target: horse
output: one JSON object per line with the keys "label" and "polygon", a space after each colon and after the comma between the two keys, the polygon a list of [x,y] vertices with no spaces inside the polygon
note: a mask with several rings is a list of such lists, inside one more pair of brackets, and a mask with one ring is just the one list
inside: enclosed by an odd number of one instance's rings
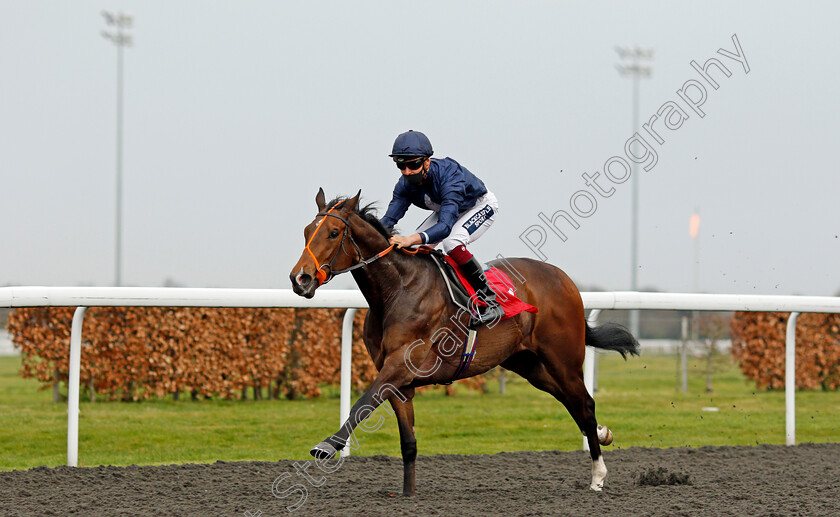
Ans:
{"label": "horse", "polygon": [[[372,205],[359,206],[361,190],[352,198],[340,197],[326,203],[323,188],[316,193],[317,217],[304,228],[305,248],[289,276],[295,294],[312,299],[317,288],[341,273],[350,271],[369,306],[363,329],[364,344],[379,374],[351,409],[349,418],[338,430],[309,451],[319,462],[331,459],[353,439],[352,432],[387,399],[398,422],[403,464],[403,496],[414,496],[417,447],[414,431],[413,395],[416,387],[450,383],[461,366],[460,355],[455,353],[464,341],[469,314],[452,303],[439,270],[428,255],[394,252],[388,240],[392,233],[379,222]],[[588,442],[592,464],[590,489],[601,492],[607,473],[600,446],[612,443],[612,431],[596,422],[594,401],[584,385],[582,368],[586,345],[619,352],[626,360],[626,354],[638,355],[638,342],[625,328],[611,323],[591,328],[585,320],[583,303],[577,287],[562,270],[550,264],[527,258],[508,258],[490,264],[509,268],[517,298],[538,308],[476,329],[476,353],[466,370],[459,372],[461,379],[478,375],[498,366],[517,373],[535,387],[550,394],[565,406]]]}

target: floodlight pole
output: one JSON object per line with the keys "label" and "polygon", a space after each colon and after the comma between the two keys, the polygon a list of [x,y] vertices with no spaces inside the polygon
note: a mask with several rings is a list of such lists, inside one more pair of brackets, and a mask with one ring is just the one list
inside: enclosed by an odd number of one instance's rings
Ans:
{"label": "floodlight pole", "polygon": [[[644,49],[637,46],[632,49],[621,47],[615,47],[621,59],[631,59],[630,64],[620,64],[616,65],[620,73],[624,76],[631,76],[633,83],[632,121],[633,126],[632,130],[634,135],[639,129],[639,93],[641,76],[650,77],[652,70],[650,66],[643,66],[639,64],[640,59],[652,59],[654,50],[652,48]],[[637,164],[631,160],[631,265],[630,291],[638,291],[637,277],[638,273],[638,203],[639,191],[638,168]],[[639,338],[640,323],[638,310],[631,310],[629,314],[629,321],[630,331],[635,337]]]}
{"label": "floodlight pole", "polygon": [[116,26],[116,32],[102,31],[102,36],[111,41],[117,48],[117,117],[116,140],[116,203],[115,268],[115,280],[114,284],[118,287],[122,285],[122,191],[123,187],[122,168],[123,155],[122,151],[123,143],[122,133],[123,121],[123,47],[132,45],[132,37],[123,31],[132,27],[133,21],[133,15],[121,13],[115,14],[108,11],[102,11],[103,16],[109,26]]}

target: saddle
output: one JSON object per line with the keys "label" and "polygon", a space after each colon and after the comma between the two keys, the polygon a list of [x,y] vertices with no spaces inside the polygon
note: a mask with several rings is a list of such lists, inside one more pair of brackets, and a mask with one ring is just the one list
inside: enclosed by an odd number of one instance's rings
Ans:
{"label": "saddle", "polygon": [[[425,254],[429,256],[439,270],[444,281],[451,300],[457,306],[468,313],[470,312],[471,298],[475,295],[475,291],[466,279],[460,272],[454,260],[444,253],[429,246],[422,246],[412,249],[401,248],[403,252],[410,254]],[[515,294],[515,288],[507,275],[496,267],[492,267],[486,271],[489,286],[496,292],[497,301],[504,310],[503,320],[513,316],[523,311],[537,312],[537,308],[518,299]],[[462,377],[469,367],[476,352],[477,338],[477,329],[471,328],[463,344],[460,362],[451,379],[440,384],[451,384]]]}
{"label": "saddle", "polygon": [[452,260],[440,250],[433,249],[429,254],[435,264],[439,270],[444,280],[451,299],[454,304],[465,311],[470,312],[470,294],[464,284],[468,284],[459,275],[456,269],[457,267],[454,263],[450,263],[447,259]]}
{"label": "saddle", "polygon": [[[445,283],[451,300],[457,306],[468,313],[470,312],[470,301],[476,292],[466,279],[460,272],[456,263],[449,256],[438,250],[429,246],[420,246],[408,253],[428,254],[438,268]],[[495,267],[492,267],[484,272],[488,279],[488,285],[493,289],[497,296],[497,301],[504,310],[504,320],[525,311],[535,313],[537,308],[518,299],[515,293],[515,288],[507,274]],[[478,304],[485,304],[479,298]]]}

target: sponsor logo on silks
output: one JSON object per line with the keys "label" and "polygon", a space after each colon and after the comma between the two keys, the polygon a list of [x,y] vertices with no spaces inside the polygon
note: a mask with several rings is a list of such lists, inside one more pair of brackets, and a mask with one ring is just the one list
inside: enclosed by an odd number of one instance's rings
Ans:
{"label": "sponsor logo on silks", "polygon": [[488,219],[494,215],[494,209],[489,205],[487,205],[477,212],[467,221],[462,225],[467,231],[471,235]]}

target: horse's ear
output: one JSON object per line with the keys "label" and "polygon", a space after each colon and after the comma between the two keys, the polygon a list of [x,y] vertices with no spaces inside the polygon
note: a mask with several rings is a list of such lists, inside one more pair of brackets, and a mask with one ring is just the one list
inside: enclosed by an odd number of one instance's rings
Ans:
{"label": "horse's ear", "polygon": [[324,211],[326,206],[324,190],[320,187],[315,199],[318,210],[319,213]]}
{"label": "horse's ear", "polygon": [[356,195],[352,198],[348,199],[344,204],[342,208],[346,209],[351,212],[355,211],[359,201],[361,193],[361,188]]}

